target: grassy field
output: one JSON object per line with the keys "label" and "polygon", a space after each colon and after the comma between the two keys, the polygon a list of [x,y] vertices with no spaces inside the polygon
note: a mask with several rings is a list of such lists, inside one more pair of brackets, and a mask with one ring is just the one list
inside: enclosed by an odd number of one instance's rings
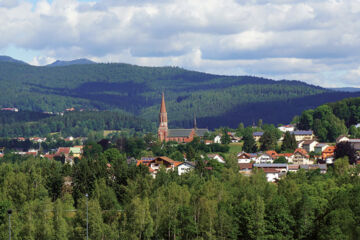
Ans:
{"label": "grassy field", "polygon": [[243,143],[242,142],[240,143],[231,143],[229,144],[230,148],[229,153],[238,153],[242,151],[242,147]]}

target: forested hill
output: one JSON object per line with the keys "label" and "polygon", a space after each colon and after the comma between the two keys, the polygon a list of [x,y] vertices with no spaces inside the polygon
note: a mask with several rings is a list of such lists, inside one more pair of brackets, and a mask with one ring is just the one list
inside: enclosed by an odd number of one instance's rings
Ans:
{"label": "forested hill", "polygon": [[151,121],[157,121],[160,101],[161,91],[165,91],[169,122],[170,127],[187,127],[191,125],[194,112],[198,116],[198,126],[213,128],[221,125],[236,126],[240,121],[249,124],[260,118],[269,123],[287,123],[294,115],[299,114],[305,109],[312,108],[327,102],[339,100],[346,97],[360,96],[360,93],[341,93],[306,84],[298,81],[275,81],[262,78],[246,76],[223,76],[190,71],[175,67],[143,67],[126,64],[81,64],[53,67],[38,67],[10,62],[0,62],[0,81],[2,88],[2,93],[0,97],[0,107],[17,107],[21,110],[44,111],[58,112],[70,107],[90,109],[109,110],[121,109],[135,115]]}

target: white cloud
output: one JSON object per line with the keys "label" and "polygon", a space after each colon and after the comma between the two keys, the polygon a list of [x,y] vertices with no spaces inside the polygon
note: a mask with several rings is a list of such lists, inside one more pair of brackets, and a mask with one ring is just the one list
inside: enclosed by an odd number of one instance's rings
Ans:
{"label": "white cloud", "polygon": [[292,78],[322,85],[356,85],[356,72],[360,63],[360,23],[359,19],[360,1],[337,1],[315,0],[296,1],[284,0],[254,0],[250,1],[230,0],[163,0],[152,1],[148,0],[101,0],[89,2],[83,2],[79,0],[40,0],[34,5],[26,0],[0,0],[0,48],[5,49],[12,44],[23,49],[41,51],[41,55],[35,56],[31,63],[37,65],[46,64],[55,59],[71,59],[85,57],[99,61],[119,61],[151,66],[168,65],[177,65],[191,69],[224,74],[243,74],[260,75],[275,78]]}

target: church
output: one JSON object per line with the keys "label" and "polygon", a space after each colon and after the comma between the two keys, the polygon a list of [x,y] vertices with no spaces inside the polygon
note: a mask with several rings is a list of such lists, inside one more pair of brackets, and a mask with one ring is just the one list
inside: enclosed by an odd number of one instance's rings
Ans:
{"label": "church", "polygon": [[168,129],[168,124],[166,108],[165,103],[164,93],[162,93],[162,97],[160,110],[159,117],[159,122],[160,122],[158,130],[158,137],[160,141],[175,141],[181,143],[187,143],[192,141],[195,136],[201,137],[205,136],[203,135],[208,132],[208,129],[201,129],[197,128],[196,124],[196,120],[194,117],[194,127],[191,129]]}

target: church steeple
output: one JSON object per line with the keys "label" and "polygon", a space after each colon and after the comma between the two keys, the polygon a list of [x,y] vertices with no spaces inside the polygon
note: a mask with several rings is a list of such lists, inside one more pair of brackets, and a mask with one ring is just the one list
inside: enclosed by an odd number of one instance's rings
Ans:
{"label": "church steeple", "polygon": [[168,127],[167,114],[166,110],[165,101],[164,92],[162,92],[162,97],[160,111],[159,116],[159,120],[158,137],[160,141],[165,141],[168,135]]}
{"label": "church steeple", "polygon": [[195,112],[194,114],[194,129],[197,129],[197,124]]}

